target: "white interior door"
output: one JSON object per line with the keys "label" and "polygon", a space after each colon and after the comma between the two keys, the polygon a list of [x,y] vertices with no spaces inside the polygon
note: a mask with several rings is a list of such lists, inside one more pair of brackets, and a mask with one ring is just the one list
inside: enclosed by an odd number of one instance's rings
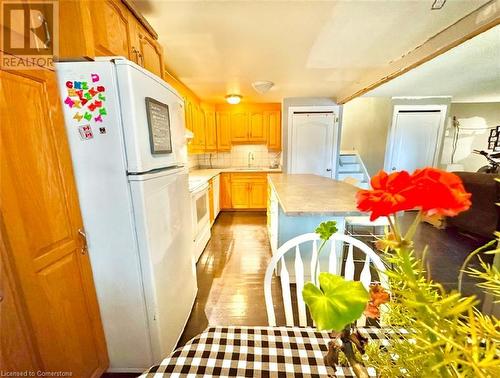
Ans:
{"label": "white interior door", "polygon": [[332,178],[334,165],[333,161],[335,117],[331,111],[327,113],[294,113],[292,119],[292,137],[291,152],[289,166],[289,172],[293,174],[298,174],[303,173],[314,174]]}
{"label": "white interior door", "polygon": [[397,111],[393,119],[392,135],[389,144],[388,158],[386,162],[386,170],[391,171],[397,171],[404,170],[412,172],[416,169],[428,166],[434,166],[437,160],[437,149],[440,143],[442,126],[443,126],[443,116],[441,110],[418,111]]}

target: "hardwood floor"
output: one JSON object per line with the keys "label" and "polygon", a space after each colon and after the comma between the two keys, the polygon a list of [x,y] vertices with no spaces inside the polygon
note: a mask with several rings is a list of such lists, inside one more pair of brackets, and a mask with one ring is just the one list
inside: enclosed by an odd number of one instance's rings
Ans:
{"label": "hardwood floor", "polygon": [[[221,212],[212,229],[212,236],[197,264],[198,294],[193,310],[184,332],[178,345],[183,345],[190,339],[202,331],[209,325],[267,325],[267,319],[263,289],[263,283],[266,268],[271,257],[271,252],[266,229],[266,214],[262,212]],[[277,308],[277,320],[284,323],[284,313]],[[279,282],[275,281],[273,291],[279,293]]]}

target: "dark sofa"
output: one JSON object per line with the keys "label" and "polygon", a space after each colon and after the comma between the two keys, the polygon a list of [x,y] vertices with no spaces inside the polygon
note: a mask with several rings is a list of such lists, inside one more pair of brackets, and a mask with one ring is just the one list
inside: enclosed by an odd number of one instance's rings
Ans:
{"label": "dark sofa", "polygon": [[472,207],[467,211],[462,213],[455,217],[451,217],[447,219],[447,224],[455,227],[466,232],[488,238],[492,238],[494,232],[499,230],[500,222],[500,207],[494,204],[500,202],[500,183],[495,180],[500,175],[494,174],[471,172],[453,172],[462,178],[466,190],[472,194]]}

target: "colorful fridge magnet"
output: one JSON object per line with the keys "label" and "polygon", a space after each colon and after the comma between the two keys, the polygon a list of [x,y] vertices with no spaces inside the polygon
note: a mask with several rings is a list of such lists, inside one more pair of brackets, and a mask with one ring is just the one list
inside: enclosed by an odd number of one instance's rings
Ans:
{"label": "colorful fridge magnet", "polygon": [[71,108],[74,106],[74,101],[69,97],[67,97],[64,102],[67,105]]}
{"label": "colorful fridge magnet", "polygon": [[84,125],[78,127],[79,133],[82,140],[88,140],[93,138],[93,133],[90,125]]}
{"label": "colorful fridge magnet", "polygon": [[104,127],[100,127],[99,129],[99,133],[102,134],[106,134],[106,128]]}
{"label": "colorful fridge magnet", "polygon": [[[99,73],[90,73],[90,81],[66,81],[67,96],[64,102],[69,108],[75,108],[76,111],[73,115],[73,119],[80,123],[84,119],[91,122],[93,118],[95,123],[103,123],[103,117],[107,116],[107,111],[104,105],[106,98],[103,93],[104,93],[106,89],[103,85],[93,86],[89,88],[89,82],[96,83],[100,81]],[[82,109],[83,115],[77,110]],[[95,101],[91,100],[95,97]]]}

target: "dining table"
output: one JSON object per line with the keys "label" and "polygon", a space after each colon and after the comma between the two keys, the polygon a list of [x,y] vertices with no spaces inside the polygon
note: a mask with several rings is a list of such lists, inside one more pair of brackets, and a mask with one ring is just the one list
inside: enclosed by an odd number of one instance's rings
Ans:
{"label": "dining table", "polygon": [[[324,356],[328,349],[328,344],[331,339],[330,333],[309,327],[277,327],[259,326],[255,327],[237,326],[214,326],[207,329],[176,350],[157,365],[153,366],[141,375],[142,378],[177,377],[297,377],[305,378],[320,377],[356,377],[351,367],[347,366],[333,368],[325,365]],[[382,346],[389,342],[382,327],[359,327],[359,332],[369,340],[379,340]],[[369,377],[377,377],[376,371],[368,366]]]}

